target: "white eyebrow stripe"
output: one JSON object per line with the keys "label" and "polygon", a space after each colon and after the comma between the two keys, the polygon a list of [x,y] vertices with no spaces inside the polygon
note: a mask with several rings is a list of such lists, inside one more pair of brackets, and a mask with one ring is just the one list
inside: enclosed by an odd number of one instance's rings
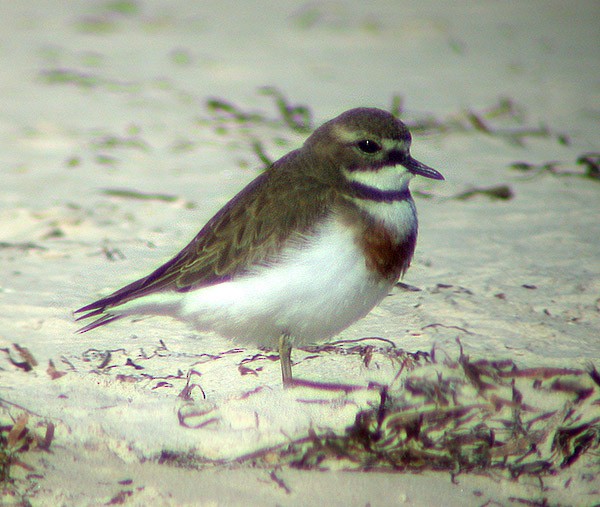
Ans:
{"label": "white eyebrow stripe", "polygon": [[386,151],[407,151],[410,147],[410,142],[407,143],[403,140],[393,139],[389,139],[385,138],[380,141],[381,144]]}
{"label": "white eyebrow stripe", "polygon": [[351,144],[361,140],[372,140],[380,144],[386,152],[395,150],[400,151],[407,151],[410,147],[410,139],[397,139],[383,138],[363,130],[353,130],[346,128],[343,126],[333,126],[333,135],[343,144]]}
{"label": "white eyebrow stripe", "polygon": [[[369,134],[367,132],[348,129],[341,125],[334,125],[333,128],[333,134],[341,143],[345,144],[354,142],[363,139],[369,138]],[[370,137],[374,139],[374,135]]]}

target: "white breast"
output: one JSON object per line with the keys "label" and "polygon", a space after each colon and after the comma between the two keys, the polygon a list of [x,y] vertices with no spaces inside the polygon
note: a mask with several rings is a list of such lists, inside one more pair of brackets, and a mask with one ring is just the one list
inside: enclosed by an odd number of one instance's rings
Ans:
{"label": "white breast", "polygon": [[[352,228],[337,216],[332,216],[310,238],[287,245],[277,262],[269,266],[260,266],[248,274],[226,282],[184,293],[172,292],[151,294],[124,304],[114,313],[127,314],[167,314],[192,323],[200,330],[211,330],[238,341],[273,347],[282,333],[288,333],[297,345],[327,340],[364,316],[387,295],[393,282],[381,278],[367,268],[364,255]],[[412,201],[381,203],[363,201],[364,209],[388,227],[393,227],[400,235],[417,224]]]}
{"label": "white breast", "polygon": [[272,266],[258,268],[253,273],[234,280],[187,293],[181,305],[181,316],[192,320],[200,328],[213,330],[230,337],[263,345],[274,346],[281,333],[285,332],[291,335],[296,344],[325,340],[339,332],[369,312],[387,293],[390,288],[389,282],[382,281],[367,270],[363,253],[355,242],[354,232],[332,217],[310,240],[289,246],[284,252],[279,262]]}
{"label": "white breast", "polygon": [[408,235],[417,228],[417,220],[416,209],[413,199],[388,202],[380,202],[362,199],[353,199],[354,203],[377,221],[382,222],[389,229],[396,232],[400,237],[404,237]]}

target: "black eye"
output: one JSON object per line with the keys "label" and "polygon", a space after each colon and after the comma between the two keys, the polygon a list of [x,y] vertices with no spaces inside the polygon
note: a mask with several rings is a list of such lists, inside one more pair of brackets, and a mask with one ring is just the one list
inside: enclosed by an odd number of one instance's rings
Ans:
{"label": "black eye", "polygon": [[367,139],[366,140],[362,140],[357,143],[358,148],[365,153],[372,154],[377,152],[382,149],[381,145],[375,141]]}

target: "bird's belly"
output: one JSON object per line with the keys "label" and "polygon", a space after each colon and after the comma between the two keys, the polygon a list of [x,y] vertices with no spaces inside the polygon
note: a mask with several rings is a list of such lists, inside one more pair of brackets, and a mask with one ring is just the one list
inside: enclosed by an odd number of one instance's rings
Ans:
{"label": "bird's belly", "polygon": [[226,282],[187,293],[181,305],[182,317],[192,320],[198,328],[214,330],[225,336],[262,345],[274,346],[278,337],[283,333],[288,333],[296,345],[324,340],[336,334],[368,313],[388,292],[393,282],[389,280],[383,280],[367,268],[363,252],[357,244],[352,231],[333,220],[315,237],[286,249],[278,262],[270,266],[260,267],[250,274]]}

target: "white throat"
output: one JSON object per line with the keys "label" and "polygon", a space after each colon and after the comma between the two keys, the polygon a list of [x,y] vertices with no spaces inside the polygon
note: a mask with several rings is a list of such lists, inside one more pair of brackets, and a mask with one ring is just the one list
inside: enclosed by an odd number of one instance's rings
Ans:
{"label": "white throat", "polygon": [[410,181],[415,176],[400,166],[386,166],[374,171],[344,171],[345,177],[351,182],[355,182],[380,191],[398,191],[407,190]]}

